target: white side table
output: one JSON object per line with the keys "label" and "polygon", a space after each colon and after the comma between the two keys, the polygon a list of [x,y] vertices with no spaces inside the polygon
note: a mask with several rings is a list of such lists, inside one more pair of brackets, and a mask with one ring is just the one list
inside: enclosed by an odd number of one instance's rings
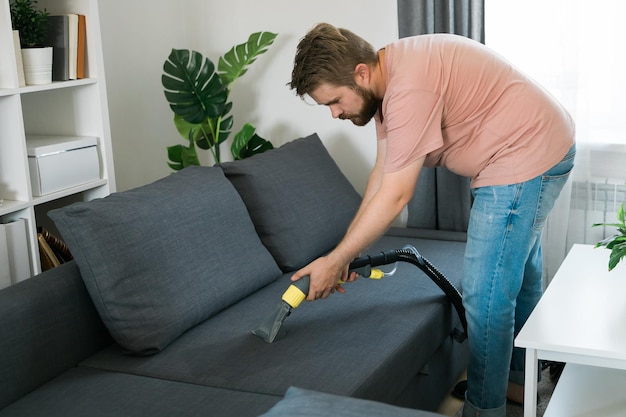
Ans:
{"label": "white side table", "polygon": [[[558,361],[567,363],[546,411],[544,417],[566,417],[587,416],[602,417],[626,415],[626,389],[622,389],[626,376],[626,266],[623,262],[612,271],[608,271],[609,250],[602,248],[595,249],[589,245],[574,245],[554,277],[542,298],[515,340],[515,345],[526,349],[525,396],[524,417],[536,417],[537,393],[538,359]],[[596,394],[599,388],[605,392],[616,383],[620,383],[610,404]]]}

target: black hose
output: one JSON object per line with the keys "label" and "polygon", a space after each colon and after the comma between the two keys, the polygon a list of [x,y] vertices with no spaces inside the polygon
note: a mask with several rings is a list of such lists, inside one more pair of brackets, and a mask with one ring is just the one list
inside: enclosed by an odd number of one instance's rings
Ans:
{"label": "black hose", "polygon": [[355,259],[350,265],[351,270],[360,268],[367,265],[374,267],[400,261],[410,263],[416,266],[420,269],[441,289],[451,302],[459,317],[463,330],[462,334],[454,334],[458,341],[462,341],[466,338],[467,332],[467,322],[465,313],[465,309],[462,302],[462,296],[458,289],[432,264],[418,252],[416,248],[407,244],[402,249],[398,249],[381,253],[373,256],[366,256]]}

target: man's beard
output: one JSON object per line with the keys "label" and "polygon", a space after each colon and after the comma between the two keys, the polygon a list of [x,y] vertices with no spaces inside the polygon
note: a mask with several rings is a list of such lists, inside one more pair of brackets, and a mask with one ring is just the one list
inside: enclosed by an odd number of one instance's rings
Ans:
{"label": "man's beard", "polygon": [[356,126],[365,126],[374,116],[378,110],[381,104],[381,100],[377,99],[371,91],[362,88],[355,85],[354,90],[363,100],[363,105],[357,114],[343,114],[339,116],[340,119],[345,120],[351,120]]}

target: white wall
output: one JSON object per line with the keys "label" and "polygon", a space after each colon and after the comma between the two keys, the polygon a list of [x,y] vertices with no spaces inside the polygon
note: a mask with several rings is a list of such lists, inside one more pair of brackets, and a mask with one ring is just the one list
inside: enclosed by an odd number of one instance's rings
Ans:
{"label": "white wall", "polygon": [[[258,134],[278,146],[293,139],[317,132],[340,167],[357,189],[362,192],[375,157],[375,136],[373,123],[363,128],[354,127],[351,122],[331,119],[329,109],[304,103],[286,85],[289,81],[297,42],[314,24],[324,21],[350,29],[370,41],[377,49],[397,38],[397,9],[395,0],[319,0],[312,2],[293,0],[231,0],[224,2],[201,0],[103,0],[99,3],[117,186],[120,191],[144,184],[165,176],[171,172],[167,165],[166,146],[182,142],[172,123],[173,115],[163,95],[161,83],[162,65],[172,48],[198,50],[214,62],[234,45],[245,42],[251,33],[259,31],[278,32],[278,37],[267,53],[260,56],[245,75],[236,82],[231,97],[234,104],[235,132],[247,121],[256,126]],[[229,145],[222,150],[223,155],[230,155]]]}

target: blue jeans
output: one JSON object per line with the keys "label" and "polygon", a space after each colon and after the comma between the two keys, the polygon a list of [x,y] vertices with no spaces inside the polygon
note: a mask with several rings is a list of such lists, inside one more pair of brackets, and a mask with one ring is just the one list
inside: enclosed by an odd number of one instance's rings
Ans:
{"label": "blue jeans", "polygon": [[559,163],[542,175],[525,182],[511,185],[482,187],[472,190],[474,199],[471,211],[464,264],[463,291],[463,302],[467,315],[470,358],[468,369],[468,388],[462,417],[504,417],[506,413],[506,393],[509,380],[522,384],[524,372],[524,351],[518,348],[513,349],[513,340],[542,295],[542,262],[541,235],[545,221],[568,178],[574,162],[575,145]]}

